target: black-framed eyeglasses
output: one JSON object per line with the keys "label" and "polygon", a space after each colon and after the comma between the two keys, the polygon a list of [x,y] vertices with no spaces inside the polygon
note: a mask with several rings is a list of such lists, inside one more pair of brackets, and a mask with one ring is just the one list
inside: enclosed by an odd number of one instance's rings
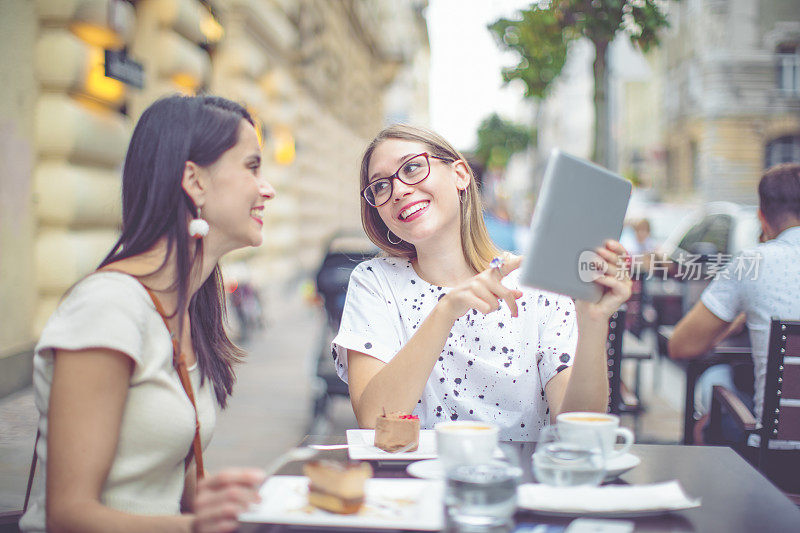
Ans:
{"label": "black-framed eyeglasses", "polygon": [[375,207],[379,207],[385,204],[391,199],[393,192],[393,184],[395,178],[408,185],[415,185],[425,180],[430,175],[430,163],[429,158],[438,159],[444,161],[448,161],[448,159],[428,154],[426,151],[406,159],[395,173],[388,177],[378,179],[372,182],[361,191],[361,194],[370,206]]}

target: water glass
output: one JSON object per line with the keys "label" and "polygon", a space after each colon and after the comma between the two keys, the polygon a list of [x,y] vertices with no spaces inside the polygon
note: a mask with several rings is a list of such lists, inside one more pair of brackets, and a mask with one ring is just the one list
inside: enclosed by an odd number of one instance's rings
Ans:
{"label": "water glass", "polygon": [[532,468],[534,475],[538,482],[554,486],[596,486],[601,483],[605,475],[605,458],[601,436],[591,433],[578,441],[565,438],[557,426],[546,426],[542,431],[532,458]]}
{"label": "water glass", "polygon": [[465,464],[454,467],[446,471],[445,505],[450,529],[463,532],[506,530],[512,523],[512,518],[517,506],[516,489],[523,472],[512,458],[507,461],[494,460],[479,464]]}

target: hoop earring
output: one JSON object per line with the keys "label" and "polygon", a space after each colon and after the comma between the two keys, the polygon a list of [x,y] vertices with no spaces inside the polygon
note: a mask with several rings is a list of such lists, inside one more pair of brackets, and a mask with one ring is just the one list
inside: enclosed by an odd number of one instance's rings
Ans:
{"label": "hoop earring", "polygon": [[402,241],[403,240],[398,237],[397,236],[398,240],[396,242],[391,239],[390,235],[392,235],[392,234],[391,230],[387,230],[387,239],[391,244],[396,245],[400,244]]}
{"label": "hoop earring", "polygon": [[208,222],[202,218],[201,209],[199,206],[197,209],[198,214],[196,218],[190,221],[188,228],[189,235],[193,238],[200,239],[204,238],[208,233],[210,228]]}

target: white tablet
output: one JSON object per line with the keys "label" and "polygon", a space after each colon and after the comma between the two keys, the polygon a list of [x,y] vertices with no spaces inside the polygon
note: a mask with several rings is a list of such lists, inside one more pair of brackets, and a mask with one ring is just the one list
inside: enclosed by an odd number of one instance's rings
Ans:
{"label": "white tablet", "polygon": [[521,282],[526,285],[570,296],[576,299],[595,302],[600,298],[602,289],[590,280],[598,276],[592,259],[597,256],[591,251],[600,246],[608,239],[619,240],[632,187],[630,182],[620,176],[594,164],[555,149],[550,156],[532,219],[529,237],[521,267]]}

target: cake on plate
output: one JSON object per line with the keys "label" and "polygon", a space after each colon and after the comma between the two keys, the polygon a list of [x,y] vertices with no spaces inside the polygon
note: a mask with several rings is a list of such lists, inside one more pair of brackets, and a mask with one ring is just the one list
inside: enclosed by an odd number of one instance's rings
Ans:
{"label": "cake on plate", "polygon": [[341,514],[352,514],[358,512],[364,501],[364,488],[366,480],[372,477],[372,469],[368,463],[342,462],[327,460],[316,460],[304,463],[303,472],[309,479],[308,501],[310,505],[331,512]]}
{"label": "cake on plate", "polygon": [[377,418],[375,426],[374,445],[382,450],[393,453],[400,452],[411,452],[416,451],[418,447],[420,428],[420,422],[417,416],[405,414],[401,412],[393,412],[381,415]]}

